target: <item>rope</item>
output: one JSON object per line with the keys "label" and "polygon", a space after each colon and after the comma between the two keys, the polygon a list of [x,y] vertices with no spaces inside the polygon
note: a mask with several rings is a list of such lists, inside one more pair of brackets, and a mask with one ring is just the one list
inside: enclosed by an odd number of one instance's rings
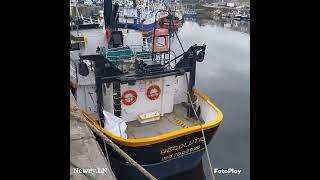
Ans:
{"label": "rope", "polygon": [[[107,158],[107,160],[110,164],[109,156],[108,155],[108,151],[107,150],[105,141],[103,141],[105,153]],[[93,99],[92,95],[90,94],[92,93],[88,93],[90,96],[93,103],[96,107],[97,112],[98,110],[98,106]],[[102,124],[100,118],[99,120],[99,124],[102,128]],[[103,106],[102,109],[104,109]],[[91,81],[90,79],[89,81]]]}
{"label": "rope", "polygon": [[85,119],[80,111],[76,107],[72,109],[70,112],[70,116],[81,122],[83,122],[87,125],[100,137],[110,146],[124,158],[136,168],[144,175],[148,178],[152,180],[158,180],[146,170],[139,164],[128,155],[114,143],[106,136],[94,126]]}
{"label": "rope", "polygon": [[[201,127],[202,135],[204,140],[204,144],[207,157],[208,163],[210,168],[211,176],[212,174],[212,179],[215,180],[215,178],[212,166],[211,161],[208,150],[206,140],[204,133],[204,130],[201,122],[197,114],[192,101],[189,91],[187,91],[188,96],[191,103],[191,106],[197,119],[200,123],[199,124]],[[189,84],[187,74],[184,75],[186,75],[187,83],[187,84],[189,88]]]}
{"label": "rope", "polygon": [[[106,142],[104,141],[103,140],[104,148],[108,162],[110,163],[110,162],[107,149],[106,146]],[[100,118],[99,120],[99,124],[102,128],[102,124]]]}

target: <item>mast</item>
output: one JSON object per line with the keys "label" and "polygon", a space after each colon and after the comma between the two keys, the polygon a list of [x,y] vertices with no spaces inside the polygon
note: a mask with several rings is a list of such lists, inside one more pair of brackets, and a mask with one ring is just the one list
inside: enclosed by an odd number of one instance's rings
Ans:
{"label": "mast", "polygon": [[111,21],[112,7],[112,0],[104,0],[104,14],[105,28],[108,27],[112,26],[111,25]]}

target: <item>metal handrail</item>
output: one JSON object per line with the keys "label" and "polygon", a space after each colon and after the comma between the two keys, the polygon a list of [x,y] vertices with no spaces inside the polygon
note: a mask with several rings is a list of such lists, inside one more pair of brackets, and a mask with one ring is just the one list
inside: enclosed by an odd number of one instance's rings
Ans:
{"label": "metal handrail", "polygon": [[[149,49],[144,47],[140,45],[132,45],[131,47],[127,46],[129,49],[114,48],[110,49],[109,48],[105,55],[105,56],[111,58],[117,58],[117,60],[110,60],[108,61],[115,62],[121,61],[125,60],[128,60],[134,58],[134,59],[138,57],[145,56],[150,56],[152,55]],[[114,55],[108,56],[108,52],[113,51],[114,51],[121,52],[119,53],[130,50],[132,51],[132,54],[128,55]],[[137,54],[138,52],[139,54],[139,55]],[[148,57],[147,59],[149,59]]]}

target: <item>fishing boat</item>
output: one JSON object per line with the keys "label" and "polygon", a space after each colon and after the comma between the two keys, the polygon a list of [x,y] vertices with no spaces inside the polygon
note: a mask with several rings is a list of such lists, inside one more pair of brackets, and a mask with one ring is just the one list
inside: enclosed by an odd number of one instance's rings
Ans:
{"label": "fishing boat", "polygon": [[233,19],[241,21],[249,21],[250,19],[250,17],[248,15],[244,14],[240,14],[240,11],[238,10],[237,14],[235,14]]}
{"label": "fishing boat", "polygon": [[245,14],[241,16],[240,19],[242,21],[249,21],[250,19],[251,18],[247,15]]}
{"label": "fishing boat", "polygon": [[236,20],[241,20],[242,15],[238,12],[238,13],[234,15],[233,19]]}
{"label": "fishing boat", "polygon": [[197,12],[194,10],[188,10],[184,12],[183,17],[186,18],[195,18],[197,16]]}
{"label": "fishing boat", "polygon": [[151,31],[154,27],[154,19],[156,18],[158,21],[160,17],[156,17],[155,18],[155,14],[158,10],[163,8],[163,5],[158,3],[152,4],[150,4],[149,0],[145,0],[143,1],[139,1],[139,3],[138,4],[134,3],[129,3],[134,5],[128,5],[125,3],[120,6],[119,13],[119,21],[118,26],[121,28],[126,28],[139,30],[146,31]]}
{"label": "fishing boat", "polygon": [[183,16],[179,15],[176,11],[171,11],[170,14],[164,15],[159,19],[159,23],[160,27],[170,29],[168,28],[173,27],[175,29],[182,27],[183,23]]}
{"label": "fishing boat", "polygon": [[[173,56],[170,41],[171,36],[168,29],[162,28],[154,28],[151,46],[151,56],[141,56],[127,48],[122,31],[113,26],[115,18],[110,19],[112,11],[105,11],[105,24],[107,31],[106,36],[111,35],[111,39],[106,37],[107,53],[101,52],[103,48],[98,48],[96,54],[79,55],[79,60],[73,61],[74,65],[72,69],[73,76],[72,88],[78,103],[87,121],[93,125],[122,149],[127,154],[158,179],[164,179],[168,177],[194,168],[200,163],[206,146],[211,140],[221,123],[223,115],[219,108],[202,92],[195,88],[196,70],[196,64],[204,61],[206,45],[194,45],[185,51],[180,43],[183,53],[177,56]],[[109,158],[112,169],[118,179],[148,179],[136,169],[114,150],[97,137],[99,143],[106,156]],[[111,1],[105,0],[105,9],[109,8]],[[123,49],[123,51],[113,52],[114,48]]]}

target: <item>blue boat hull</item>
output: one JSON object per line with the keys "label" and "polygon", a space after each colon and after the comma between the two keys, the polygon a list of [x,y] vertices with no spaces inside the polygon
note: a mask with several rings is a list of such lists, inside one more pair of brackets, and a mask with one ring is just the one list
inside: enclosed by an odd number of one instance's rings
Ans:
{"label": "blue boat hull", "polygon": [[[200,131],[155,144],[137,147],[131,147],[116,143],[119,147],[123,150],[131,157],[141,165],[154,176],[158,179],[164,179],[171,176],[190,170],[196,167],[201,161],[204,150],[204,142],[201,131]],[[112,169],[118,180],[123,180],[148,179],[140,172],[110,147],[107,144],[108,155]],[[207,144],[210,142],[215,133],[219,126],[204,130]],[[97,139],[103,151],[103,144],[100,138]]]}
{"label": "blue boat hull", "polygon": [[251,19],[248,17],[235,17],[232,19],[236,20],[245,21],[249,21]]}
{"label": "blue boat hull", "polygon": [[[143,165],[144,168],[154,176],[158,179],[164,179],[170,176],[171,176],[193,169],[198,166],[201,162],[204,149],[200,149],[202,150],[188,154],[185,158],[185,156],[183,156],[163,162],[152,164],[147,165]],[[137,179],[142,180],[149,180],[145,176],[129,163],[124,163],[112,157],[109,157],[112,165],[112,169],[116,176],[118,180],[133,180]]]}
{"label": "blue boat hull", "polygon": [[184,14],[183,17],[186,18],[194,18],[198,15],[194,14]]}
{"label": "blue boat hull", "polygon": [[249,17],[240,17],[240,20],[243,21],[249,21]]}
{"label": "blue boat hull", "polygon": [[[143,29],[145,31],[149,31],[153,30],[154,26],[154,23],[147,24],[137,23],[118,23],[118,27],[123,28],[125,28],[127,24],[127,28],[130,29],[141,30]],[[156,25],[158,24],[157,22]]]}

